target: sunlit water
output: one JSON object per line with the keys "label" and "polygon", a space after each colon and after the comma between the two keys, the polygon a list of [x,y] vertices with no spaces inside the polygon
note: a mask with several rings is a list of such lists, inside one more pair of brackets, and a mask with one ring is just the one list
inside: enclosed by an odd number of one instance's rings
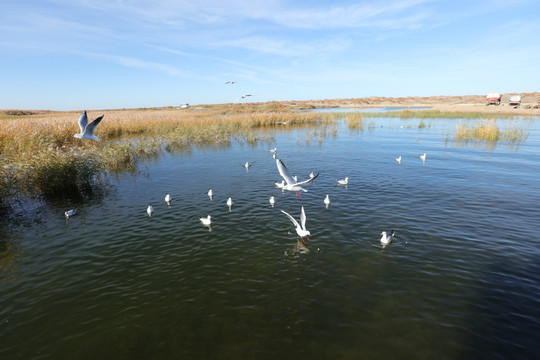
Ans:
{"label": "sunlit water", "polygon": [[[77,215],[66,220],[63,212],[74,205],[68,202],[36,211],[36,220],[6,229],[1,232],[0,359],[194,359],[201,358],[246,359],[395,359],[535,358],[540,350],[540,243],[538,232],[540,225],[540,128],[538,120],[523,123],[530,131],[527,141],[518,145],[457,144],[447,138],[447,130],[454,127],[456,120],[428,120],[426,128],[418,128],[419,121],[381,118],[366,121],[363,131],[349,131],[342,122],[320,139],[316,129],[276,130],[274,143],[251,146],[236,143],[224,150],[194,150],[189,154],[166,155],[142,167],[138,175],[122,175],[104,198],[77,205]],[[274,181],[280,179],[269,149],[274,147],[292,173],[303,179],[312,171],[321,173],[300,198],[275,188]],[[303,205],[312,239],[306,246],[299,243],[293,225],[280,209],[298,218]],[[395,240],[383,250],[379,241],[381,231],[396,230]],[[201,224],[199,218],[210,214],[213,218],[211,229]],[[351,177],[347,187],[337,185],[336,178]],[[145,213],[149,202],[156,210],[151,218]],[[174,198],[170,206],[163,200],[167,192]],[[328,193],[332,202],[326,210],[323,200]],[[230,212],[225,202],[230,195],[234,202]],[[242,166],[246,161],[256,162],[248,171]],[[275,195],[276,207],[269,205],[269,196]],[[212,201],[206,195],[210,187],[215,194]],[[427,153],[425,164],[417,155]],[[401,154],[401,165],[393,159]]]}

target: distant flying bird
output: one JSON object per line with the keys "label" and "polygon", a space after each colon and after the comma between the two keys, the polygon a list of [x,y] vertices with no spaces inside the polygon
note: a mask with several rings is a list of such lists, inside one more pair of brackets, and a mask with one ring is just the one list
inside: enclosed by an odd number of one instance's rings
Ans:
{"label": "distant flying bird", "polygon": [[277,148],[272,148],[274,149],[270,149],[270,153],[275,153],[277,150]]}
{"label": "distant flying bird", "polygon": [[426,159],[426,153],[425,153],[422,155],[423,154],[419,155],[420,160],[421,159],[424,163]]}
{"label": "distant flying bird", "polygon": [[402,156],[400,156],[394,159],[396,160],[395,161],[399,163],[397,164],[401,164],[402,158]]}
{"label": "distant flying bird", "polygon": [[229,81],[225,82],[225,84],[234,84],[237,82],[235,81]]}
{"label": "distant flying bird", "polygon": [[244,99],[247,97],[251,96],[255,96],[251,94],[243,94],[245,95],[241,95],[237,100]]}
{"label": "distant flying bird", "polygon": [[89,124],[86,111],[83,111],[80,116],[78,122],[80,129],[80,133],[74,135],[74,137],[81,139],[87,139],[99,141],[101,140],[93,134],[97,126],[101,121],[105,115],[100,116],[90,123]]}

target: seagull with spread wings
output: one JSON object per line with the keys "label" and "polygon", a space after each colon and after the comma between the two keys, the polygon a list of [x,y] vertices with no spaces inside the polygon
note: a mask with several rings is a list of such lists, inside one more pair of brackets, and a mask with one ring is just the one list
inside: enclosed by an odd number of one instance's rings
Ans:
{"label": "seagull with spread wings", "polygon": [[74,135],[74,137],[81,139],[87,139],[99,141],[101,140],[93,134],[97,126],[101,121],[103,119],[104,115],[97,118],[90,123],[89,124],[86,111],[83,111],[80,116],[78,122],[80,129],[80,133]]}

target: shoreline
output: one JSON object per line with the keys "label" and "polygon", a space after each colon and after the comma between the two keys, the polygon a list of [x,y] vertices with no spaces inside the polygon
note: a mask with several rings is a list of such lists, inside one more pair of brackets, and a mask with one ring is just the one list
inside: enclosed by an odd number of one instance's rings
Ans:
{"label": "shoreline", "polygon": [[[272,112],[304,109],[341,107],[348,108],[359,108],[364,109],[385,107],[420,108],[424,107],[443,112],[458,113],[480,113],[525,116],[540,116],[540,91],[530,93],[522,93],[522,104],[516,107],[508,105],[508,100],[512,93],[502,94],[501,105],[486,105],[486,95],[478,95],[449,96],[403,97],[371,97],[340,99],[308,100],[298,100],[255,102],[228,103],[218,104],[195,104],[186,109],[179,106],[172,106],[137,108],[127,108],[90,110],[94,112],[107,111],[140,111],[174,109],[182,111],[190,111],[206,109],[224,109],[234,112],[248,112],[252,111],[263,112]],[[82,110],[34,110],[0,109],[0,117],[21,118],[34,115],[45,115],[49,113],[76,113]]]}

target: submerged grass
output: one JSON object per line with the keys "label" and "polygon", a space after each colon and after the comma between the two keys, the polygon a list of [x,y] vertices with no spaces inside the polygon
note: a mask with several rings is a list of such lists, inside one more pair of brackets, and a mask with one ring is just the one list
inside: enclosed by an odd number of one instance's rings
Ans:
{"label": "submerged grass", "polygon": [[0,205],[12,196],[22,194],[51,197],[64,196],[72,193],[85,194],[104,185],[106,175],[128,171],[136,171],[140,160],[156,158],[162,153],[186,151],[196,147],[228,147],[234,140],[254,145],[261,141],[272,141],[271,137],[260,129],[296,125],[318,124],[332,120],[315,113],[284,111],[282,107],[263,108],[243,105],[235,110],[233,106],[213,107],[203,107],[188,110],[168,109],[148,109],[89,112],[89,121],[102,114],[106,115],[95,133],[102,142],[83,141],[72,136],[79,131],[77,122],[80,112],[47,112],[24,114],[4,114],[0,119]]}

